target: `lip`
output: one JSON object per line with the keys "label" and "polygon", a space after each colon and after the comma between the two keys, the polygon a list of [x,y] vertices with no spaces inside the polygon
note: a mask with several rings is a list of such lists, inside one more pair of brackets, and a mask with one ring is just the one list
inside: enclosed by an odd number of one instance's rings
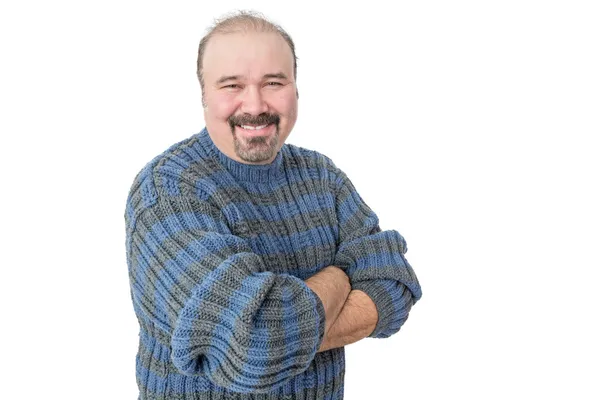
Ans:
{"label": "lip", "polygon": [[245,129],[240,126],[237,125],[235,126],[236,132],[242,133],[243,135],[252,137],[257,136],[263,136],[268,135],[273,133],[275,126],[275,124],[269,124],[263,128],[259,129]]}

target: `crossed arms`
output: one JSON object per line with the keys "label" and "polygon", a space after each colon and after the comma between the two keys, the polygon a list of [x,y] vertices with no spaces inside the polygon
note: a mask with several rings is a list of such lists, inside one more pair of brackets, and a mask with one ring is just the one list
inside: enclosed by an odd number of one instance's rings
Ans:
{"label": "crossed arms", "polygon": [[162,198],[139,217],[129,235],[128,246],[132,299],[140,324],[150,330],[160,330],[170,337],[171,361],[181,374],[205,376],[219,386],[241,393],[267,393],[308,368],[318,352],[352,343],[366,336],[383,338],[397,332],[406,319],[412,305],[420,295],[420,288],[410,268],[401,255],[401,237],[395,232],[380,232],[370,228],[371,235],[352,238],[339,247],[332,267],[328,267],[304,281],[292,275],[269,272],[262,258],[252,250],[244,239],[231,234],[218,209],[196,199],[178,197],[170,199]]}
{"label": "crossed arms", "polygon": [[[340,173],[335,194],[339,240],[336,254],[331,265],[304,281],[292,275],[270,272],[261,255],[255,253],[246,240],[232,233],[221,210],[201,198],[178,195],[142,196],[153,191],[140,181],[138,191],[128,201],[131,205],[126,214],[128,230],[127,238],[128,260],[133,303],[142,329],[162,331],[169,338],[170,360],[181,374],[205,376],[216,384],[229,390],[244,393],[268,393],[308,368],[318,352],[346,345],[366,337],[384,338],[396,333],[407,318],[412,305],[421,297],[419,282],[403,255],[406,250],[404,240],[397,231],[381,231],[376,215],[367,207],[344,175]],[[134,204],[146,204],[139,214],[134,208]]]}
{"label": "crossed arms", "polygon": [[360,290],[352,290],[349,279],[342,269],[335,266],[329,266],[305,281],[308,287],[315,292],[322,302],[324,306],[326,318],[325,335],[318,352],[325,351],[350,344],[369,336],[375,328],[378,318],[376,307],[371,298]]}

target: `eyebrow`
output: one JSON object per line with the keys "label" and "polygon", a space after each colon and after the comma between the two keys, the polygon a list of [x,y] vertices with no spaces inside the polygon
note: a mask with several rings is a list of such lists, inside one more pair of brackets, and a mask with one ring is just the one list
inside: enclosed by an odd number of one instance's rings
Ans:
{"label": "eyebrow", "polygon": [[[288,76],[281,72],[277,72],[279,73],[271,73],[263,75],[263,79],[270,79],[274,78],[286,80]],[[223,76],[217,80],[216,84],[219,85],[227,81],[232,80],[238,80],[242,77],[239,75],[232,75],[228,76]]]}
{"label": "eyebrow", "polygon": [[221,84],[229,80],[236,80],[240,78],[240,76],[238,75],[232,75],[230,76],[222,76],[216,83],[218,84],[216,85]]}
{"label": "eyebrow", "polygon": [[286,75],[284,73],[280,72],[276,73],[268,74],[266,74],[262,77],[268,79],[270,78],[285,79],[283,80],[288,79]]}

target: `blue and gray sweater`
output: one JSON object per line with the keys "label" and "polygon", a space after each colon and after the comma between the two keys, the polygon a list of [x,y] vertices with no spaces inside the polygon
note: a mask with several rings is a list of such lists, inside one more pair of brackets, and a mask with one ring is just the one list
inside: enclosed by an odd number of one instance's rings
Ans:
{"label": "blue and gray sweater", "polygon": [[132,299],[140,328],[136,370],[141,399],[265,399],[343,399],[345,360],[343,347],[317,353],[324,335],[325,313],[320,299],[303,281],[328,265],[340,266],[349,276],[352,288],[362,290],[373,299],[380,317],[371,338],[386,338],[398,331],[407,318],[412,305],[421,297],[421,289],[412,268],[405,259],[406,245],[402,236],[394,230],[381,231],[376,215],[363,201],[347,177],[324,155],[288,144],[284,145],[270,165],[247,165],[232,160],[219,151],[205,130],[174,145],[152,160],[135,178],[126,203],[126,248]]}

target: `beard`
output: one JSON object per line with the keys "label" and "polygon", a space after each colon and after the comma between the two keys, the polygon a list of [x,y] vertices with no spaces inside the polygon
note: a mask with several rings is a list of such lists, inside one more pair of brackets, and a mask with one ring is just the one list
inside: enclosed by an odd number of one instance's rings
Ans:
{"label": "beard", "polygon": [[[235,153],[241,160],[251,163],[262,163],[270,160],[274,158],[279,149],[279,140],[280,132],[279,127],[280,117],[275,114],[263,113],[256,116],[245,114],[238,116],[229,116],[228,121],[233,136],[234,148]],[[236,136],[236,126],[249,125],[260,126],[265,125],[275,124],[275,134],[271,137],[259,136],[246,139]]]}

